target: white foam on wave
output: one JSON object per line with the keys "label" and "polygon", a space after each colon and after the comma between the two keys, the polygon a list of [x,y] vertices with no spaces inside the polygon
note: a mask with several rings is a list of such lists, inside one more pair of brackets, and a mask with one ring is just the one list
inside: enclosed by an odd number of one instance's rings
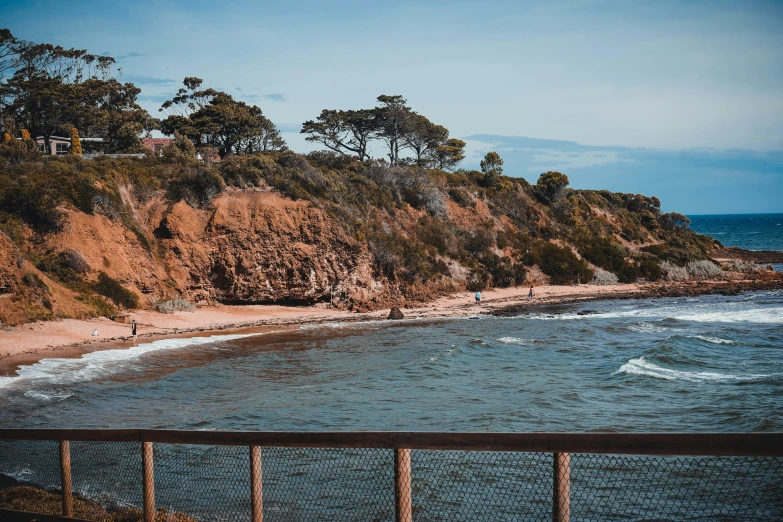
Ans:
{"label": "white foam on wave", "polygon": [[501,343],[508,344],[524,346],[524,345],[542,342],[537,339],[528,339],[512,337],[502,337],[495,340]]}
{"label": "white foam on wave", "polygon": [[691,372],[666,368],[647,361],[644,357],[633,359],[630,360],[618,369],[617,373],[623,373],[637,375],[643,375],[673,381],[679,380],[702,383],[707,382],[733,382],[751,381],[771,377],[771,374],[756,374],[740,375],[726,374],[714,372]]}
{"label": "white foam on wave", "polygon": [[639,323],[633,323],[627,326],[627,330],[628,329],[635,332],[644,333],[658,333],[663,332],[671,330],[670,329],[657,325],[647,322],[641,322]]}
{"label": "white foam on wave", "polygon": [[67,399],[74,394],[63,390],[29,390],[23,394],[27,397],[33,398],[45,402],[58,402]]}
{"label": "white foam on wave", "polygon": [[783,324],[783,307],[761,307],[747,308],[747,304],[743,304],[741,308],[733,309],[727,309],[727,305],[717,310],[715,305],[701,306],[685,306],[679,307],[667,306],[656,308],[642,308],[601,313],[580,315],[573,313],[567,313],[555,315],[549,314],[530,314],[526,318],[540,320],[580,320],[603,319],[623,319],[627,318],[642,319],[674,319],[686,322],[739,323]]}
{"label": "white foam on wave", "polygon": [[[28,366],[22,366],[18,371],[16,376],[8,377],[0,377],[0,389],[24,381],[43,381],[58,385],[85,381],[112,374],[120,370],[123,362],[134,360],[149,352],[177,349],[262,335],[275,332],[263,332],[263,333],[216,335],[200,337],[162,339],[129,348],[104,350],[87,353],[78,358],[51,358],[45,359]],[[34,398],[43,398],[42,394]]]}
{"label": "white foam on wave", "polygon": [[698,335],[693,336],[689,336],[689,338],[697,339],[714,344],[723,344],[732,345],[736,344],[735,341],[720,338]]}

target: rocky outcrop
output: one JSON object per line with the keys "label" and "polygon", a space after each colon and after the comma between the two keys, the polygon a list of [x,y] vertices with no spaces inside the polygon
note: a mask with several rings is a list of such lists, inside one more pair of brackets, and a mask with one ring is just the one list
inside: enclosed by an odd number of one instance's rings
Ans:
{"label": "rocky outcrop", "polygon": [[396,307],[392,307],[388,316],[389,321],[390,320],[400,320],[404,319],[404,315],[401,311],[400,308],[395,306]]}
{"label": "rocky outcrop", "polygon": [[[307,303],[330,300],[337,307],[364,310],[386,305],[388,284],[374,275],[371,255],[366,245],[349,236],[326,212],[305,201],[293,201],[275,193],[259,190],[229,190],[214,200],[208,209],[195,209],[183,200],[173,204],[160,197],[136,208],[133,226],[101,215],[88,215],[72,209],[62,209],[63,223],[60,231],[47,235],[37,255],[55,257],[66,253],[79,256],[89,269],[84,278],[94,281],[99,271],[105,273],[142,297],[142,307],[161,298],[179,295],[196,304],[229,303]],[[18,285],[18,274],[0,270],[0,291],[12,292]],[[13,244],[7,240],[9,250],[2,248],[4,267],[14,263]]]}

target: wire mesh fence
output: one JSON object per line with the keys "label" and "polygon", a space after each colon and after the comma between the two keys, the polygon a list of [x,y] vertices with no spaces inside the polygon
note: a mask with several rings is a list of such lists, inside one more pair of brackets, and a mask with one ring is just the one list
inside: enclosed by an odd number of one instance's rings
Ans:
{"label": "wire mesh fence", "polygon": [[[393,521],[409,498],[412,520],[441,521],[472,520],[552,520],[555,507],[560,520],[704,520],[727,521],[783,520],[783,457],[666,457],[639,455],[567,454],[504,451],[400,450],[377,448],[313,448],[267,447],[260,450],[259,500],[265,521],[343,520]],[[153,458],[155,521],[253,521],[250,447],[239,446],[154,443]],[[129,522],[144,520],[144,470],[141,442],[74,442],[70,443],[70,474],[72,478],[74,518],[99,522]],[[0,441],[0,508],[62,515],[61,466],[58,441]]]}

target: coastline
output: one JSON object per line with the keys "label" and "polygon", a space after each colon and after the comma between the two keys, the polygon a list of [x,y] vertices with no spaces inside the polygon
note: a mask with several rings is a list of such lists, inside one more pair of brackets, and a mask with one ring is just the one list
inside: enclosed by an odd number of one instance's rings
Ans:
{"label": "coastline", "polygon": [[[535,288],[536,296],[532,300],[527,298],[528,286],[483,291],[481,306],[473,302],[473,292],[464,291],[439,298],[425,304],[402,309],[406,318],[439,318],[462,317],[479,314],[492,315],[514,315],[548,306],[604,300],[653,298],[722,293],[731,294],[747,291],[783,289],[783,277],[771,274],[767,277],[740,280],[694,281],[675,283],[639,283],[602,286],[584,284],[566,286],[548,285]],[[387,319],[389,309],[361,313],[329,309],[326,303],[309,306],[249,305],[217,305],[200,308],[195,311],[165,314],[148,310],[137,310],[128,315],[139,323],[137,345],[165,338],[184,338],[233,333],[251,333],[285,329],[296,329],[303,325],[336,322],[350,322]],[[0,331],[0,375],[15,373],[18,368],[49,358],[74,358],[93,351],[133,347],[129,324],[116,323],[106,317],[84,320],[71,319],[31,323]],[[96,327],[99,331],[98,339],[91,335]]]}

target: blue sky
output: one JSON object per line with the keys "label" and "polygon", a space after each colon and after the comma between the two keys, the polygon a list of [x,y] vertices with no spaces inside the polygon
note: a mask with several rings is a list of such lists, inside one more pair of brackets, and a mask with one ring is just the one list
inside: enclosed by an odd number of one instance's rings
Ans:
{"label": "blue sky", "polygon": [[689,213],[783,212],[783,1],[632,1],[572,0],[557,2],[485,1],[297,1],[239,2],[189,1],[79,2],[78,7],[64,7],[61,2],[7,0],[0,5],[0,23],[21,38],[83,48],[117,57],[124,79],[142,87],[142,104],[152,112],[176,89],[184,76],[199,76],[209,85],[259,106],[283,130],[291,147],[302,152],[311,148],[297,132],[300,124],[326,108],[371,107],[378,94],[404,94],[412,107],[470,143],[466,167],[476,167],[481,154],[496,148],[506,160],[505,172],[534,182],[540,172],[553,169],[567,173],[575,187],[642,193],[661,197],[665,209]]}

